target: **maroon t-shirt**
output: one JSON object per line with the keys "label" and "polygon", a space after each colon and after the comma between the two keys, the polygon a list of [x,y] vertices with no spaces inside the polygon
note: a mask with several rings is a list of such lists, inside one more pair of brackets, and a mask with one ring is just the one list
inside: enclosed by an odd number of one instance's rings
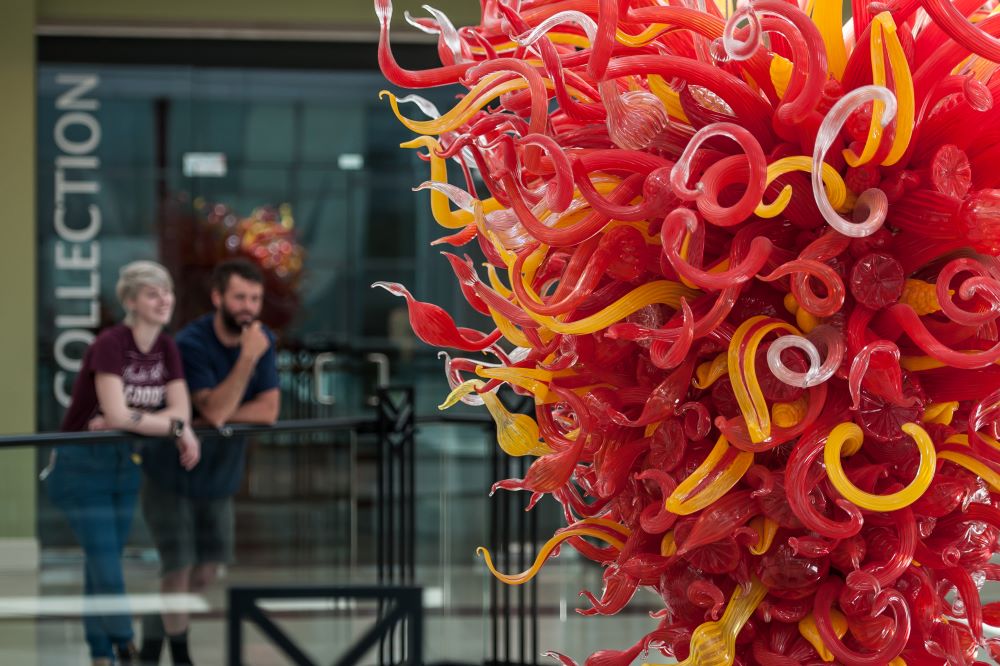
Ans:
{"label": "maroon t-shirt", "polygon": [[123,324],[117,324],[100,333],[85,353],[80,371],[75,381],[70,405],[64,417],[61,427],[62,431],[85,431],[89,421],[100,412],[95,385],[96,373],[108,373],[120,376],[123,380],[126,403],[129,408],[147,412],[156,411],[165,407],[167,382],[184,378],[180,354],[173,339],[165,333],[160,333],[149,352],[141,352],[136,345],[130,328]]}

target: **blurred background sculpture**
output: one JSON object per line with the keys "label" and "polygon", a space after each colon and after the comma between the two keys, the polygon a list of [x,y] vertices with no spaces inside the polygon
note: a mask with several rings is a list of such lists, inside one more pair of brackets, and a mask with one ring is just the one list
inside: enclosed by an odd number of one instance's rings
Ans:
{"label": "blurred background sculpture", "polygon": [[265,303],[260,317],[268,326],[280,332],[293,321],[299,310],[305,251],[297,237],[290,205],[260,206],[244,217],[225,204],[197,198],[192,202],[184,195],[175,198],[166,208],[172,242],[166,245],[171,248],[168,264],[172,258],[179,263],[175,268],[179,283],[187,286],[185,293],[190,295],[178,308],[178,321],[189,321],[211,307],[208,284],[214,267],[226,259],[239,257],[253,262],[260,267],[265,281]]}
{"label": "blurred background sculpture", "polygon": [[[652,651],[697,666],[970,664],[1000,646],[983,628],[1000,622],[1000,604],[981,604],[980,588],[1000,575],[992,559],[1000,529],[1000,368],[1000,104],[1000,15],[979,0],[856,0],[844,26],[840,0],[661,3],[650,0],[483,1],[480,25],[458,28],[437,10],[408,22],[439,37],[440,68],[410,72],[394,61],[389,38],[391,3],[375,0],[381,27],[379,61],[386,79],[400,88],[462,87],[456,106],[442,113],[418,95],[383,94],[400,121],[419,136],[406,144],[430,162],[430,205],[451,246],[478,245],[487,263],[444,252],[467,300],[488,322],[483,331],[458,326],[448,312],[413,297],[401,284],[377,283],[407,301],[413,331],[427,344],[460,352],[444,364],[453,391],[442,404],[484,404],[496,420],[499,445],[510,455],[536,457],[524,479],[498,480],[493,490],[530,492],[529,508],[546,494],[563,506],[566,522],[522,573],[490,571],[513,586],[530,580],[559,548],[572,548],[605,567],[603,591],[586,592],[585,616],[615,614],[644,586],[664,600],[646,633],[592,655],[587,664],[624,665]],[[510,413],[496,395],[503,385],[534,399],[534,415]]]}

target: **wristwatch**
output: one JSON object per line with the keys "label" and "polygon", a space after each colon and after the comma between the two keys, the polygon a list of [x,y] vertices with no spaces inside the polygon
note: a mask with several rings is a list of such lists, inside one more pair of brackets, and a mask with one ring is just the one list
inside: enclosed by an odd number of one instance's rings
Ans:
{"label": "wristwatch", "polygon": [[183,435],[184,430],[185,426],[185,422],[180,419],[171,419],[170,424],[171,428],[170,432],[173,438],[178,439]]}

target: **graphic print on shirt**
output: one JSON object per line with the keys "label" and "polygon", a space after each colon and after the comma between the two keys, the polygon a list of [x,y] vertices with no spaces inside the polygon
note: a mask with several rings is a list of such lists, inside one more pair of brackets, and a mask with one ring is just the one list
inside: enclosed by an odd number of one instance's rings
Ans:
{"label": "graphic print on shirt", "polygon": [[165,402],[165,387],[166,369],[162,353],[138,354],[128,351],[125,355],[126,364],[123,369],[122,374],[126,402],[130,408],[145,409],[157,409]]}

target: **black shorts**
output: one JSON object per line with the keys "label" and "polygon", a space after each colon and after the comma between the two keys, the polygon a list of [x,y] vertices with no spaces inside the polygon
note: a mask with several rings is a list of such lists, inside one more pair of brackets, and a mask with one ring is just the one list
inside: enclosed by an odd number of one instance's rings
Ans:
{"label": "black shorts", "polygon": [[234,517],[232,497],[205,499],[198,499],[181,496],[162,488],[146,476],[141,491],[141,505],[145,520],[153,540],[159,552],[163,574],[191,566],[210,563],[223,564],[232,562],[234,551]]}

